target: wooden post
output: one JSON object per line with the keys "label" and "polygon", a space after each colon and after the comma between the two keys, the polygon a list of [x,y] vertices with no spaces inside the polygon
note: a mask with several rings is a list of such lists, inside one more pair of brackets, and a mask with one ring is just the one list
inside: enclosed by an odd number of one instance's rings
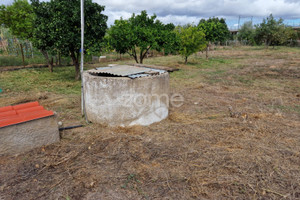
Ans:
{"label": "wooden post", "polygon": [[20,45],[20,46],[22,58],[23,65],[25,68],[25,61],[24,57],[23,46],[21,42]]}
{"label": "wooden post", "polygon": [[34,58],[34,54],[33,49],[32,42],[30,42],[30,46],[31,50],[32,58]]}
{"label": "wooden post", "polygon": [[61,66],[62,65],[61,60],[61,52],[59,50],[58,55],[58,65]]}

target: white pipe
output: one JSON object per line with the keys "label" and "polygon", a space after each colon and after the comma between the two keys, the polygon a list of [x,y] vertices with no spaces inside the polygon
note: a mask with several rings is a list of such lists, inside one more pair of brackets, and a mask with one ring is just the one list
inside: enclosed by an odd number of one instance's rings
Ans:
{"label": "white pipe", "polygon": [[85,110],[85,101],[84,96],[83,79],[83,74],[84,56],[84,0],[81,0],[81,61],[80,65],[81,81],[81,107],[82,115],[84,115],[87,122],[89,122],[88,121]]}
{"label": "white pipe", "polygon": [[81,0],[81,61],[80,70],[82,76],[83,70],[84,54],[84,0]]}

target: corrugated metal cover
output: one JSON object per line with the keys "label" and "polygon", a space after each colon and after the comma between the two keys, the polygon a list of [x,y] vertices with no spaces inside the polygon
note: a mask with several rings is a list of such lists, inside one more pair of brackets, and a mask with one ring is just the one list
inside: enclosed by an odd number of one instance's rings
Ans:
{"label": "corrugated metal cover", "polygon": [[136,78],[143,77],[160,74],[167,72],[164,70],[153,69],[148,67],[144,67],[128,65],[111,65],[113,66],[103,67],[97,68],[93,70],[89,70],[89,73],[95,75],[107,75],[123,77],[128,77],[132,79]]}
{"label": "corrugated metal cover", "polygon": [[136,74],[138,74],[148,72],[152,70],[149,68],[140,67],[127,65],[118,65],[116,66],[106,67],[98,68],[91,73],[93,73],[94,72],[98,74],[109,74],[118,76],[122,76],[122,77],[131,75]]}

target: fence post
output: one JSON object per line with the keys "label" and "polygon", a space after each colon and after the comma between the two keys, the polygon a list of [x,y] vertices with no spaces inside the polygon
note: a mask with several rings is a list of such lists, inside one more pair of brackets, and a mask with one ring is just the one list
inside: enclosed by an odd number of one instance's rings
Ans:
{"label": "fence post", "polygon": [[30,45],[32,57],[33,59],[34,57],[33,49],[32,42],[30,42]]}
{"label": "fence post", "polygon": [[23,66],[25,67],[25,61],[24,57],[23,46],[21,42],[20,45],[20,46],[22,57]]}

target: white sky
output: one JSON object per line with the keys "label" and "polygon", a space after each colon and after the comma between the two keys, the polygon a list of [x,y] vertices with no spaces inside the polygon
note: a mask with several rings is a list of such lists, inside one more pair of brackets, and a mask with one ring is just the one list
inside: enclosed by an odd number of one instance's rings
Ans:
{"label": "white sky", "polygon": [[[93,1],[105,6],[105,14],[108,15],[108,23],[109,25],[113,24],[114,20],[122,17],[125,19],[130,17],[134,13],[140,13],[140,11],[145,10],[151,15],[155,13],[162,22],[167,23],[182,24],[193,23],[197,24],[200,19],[216,16],[217,17],[224,17],[231,27],[238,22],[238,16],[241,16],[245,20],[250,20],[252,17],[258,19],[264,18],[272,13],[276,17],[281,17],[285,19],[295,19],[293,23],[300,23],[300,0],[125,0],[127,1],[119,0],[93,0]],[[9,4],[13,2],[13,0],[0,0],[0,4]]]}

